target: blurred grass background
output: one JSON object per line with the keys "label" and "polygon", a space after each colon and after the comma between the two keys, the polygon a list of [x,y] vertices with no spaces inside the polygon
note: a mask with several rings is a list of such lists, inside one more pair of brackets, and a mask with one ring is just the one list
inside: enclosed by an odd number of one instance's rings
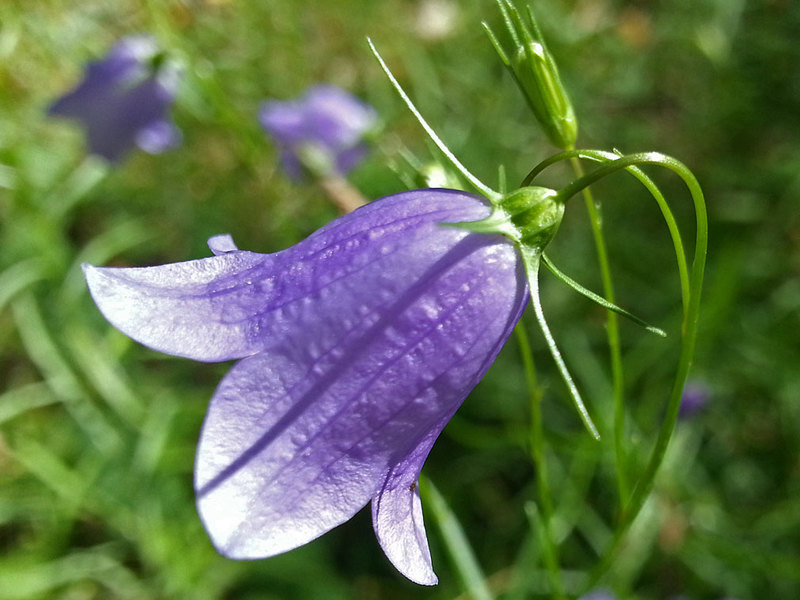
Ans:
{"label": "blurred grass background", "polygon": [[[498,30],[499,16],[493,2],[473,0],[296,0],[2,1],[0,10],[0,599],[303,599],[454,598],[463,592],[430,516],[427,523],[440,586],[424,589],[402,579],[378,550],[367,512],[303,548],[272,559],[238,564],[215,555],[196,516],[190,482],[194,447],[206,404],[228,365],[206,365],[164,356],[141,347],[110,328],[86,294],[78,264],[148,265],[207,256],[206,238],[228,231],[242,248],[269,253],[294,243],[337,215],[317,188],[287,181],[255,117],[260,100],[295,97],[315,82],[337,83],[375,105],[385,124],[377,149],[350,178],[370,199],[404,189],[392,167],[404,146],[426,161],[431,155],[423,134],[391,90],[365,45],[371,36],[422,111],[465,164],[491,186],[504,163],[511,182],[520,181],[531,166],[552,152],[478,24],[485,19]],[[580,119],[579,146],[663,151],[693,168],[707,194],[711,223],[710,257],[698,348],[692,378],[707,385],[712,396],[705,411],[680,424],[654,493],[602,586],[622,599],[797,598],[800,593],[800,142],[800,4],[787,0],[713,0],[703,1],[537,0],[534,5]],[[526,434],[527,400],[519,354],[513,339],[438,442],[425,469],[458,516],[498,598],[547,598],[536,531],[529,527],[523,507],[535,496]],[[185,143],[162,157],[136,152],[113,169],[86,155],[82,131],[74,124],[45,117],[48,104],[80,80],[86,62],[102,56],[117,38],[149,31],[187,66],[174,114]],[[609,434],[599,450],[581,429],[532,322],[528,322],[545,395],[548,453],[566,579],[577,580],[608,541],[616,507]],[[678,335],[679,291],[668,238],[654,205],[632,179],[619,174],[599,185],[620,304]],[[610,380],[601,311],[545,275],[544,302],[550,323],[601,427],[609,430]],[[675,361],[675,340],[661,341],[623,322],[632,457],[644,459],[658,425]],[[582,207],[575,202],[550,253],[562,268],[593,289],[601,288],[591,237]],[[685,192],[674,178],[653,173],[663,186],[691,240],[691,209]],[[568,174],[555,170],[547,182],[563,185]]]}

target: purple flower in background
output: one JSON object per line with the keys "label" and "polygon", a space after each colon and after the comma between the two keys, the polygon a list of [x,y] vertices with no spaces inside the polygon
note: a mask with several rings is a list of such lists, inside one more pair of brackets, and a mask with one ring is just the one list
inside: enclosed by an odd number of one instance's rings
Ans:
{"label": "purple flower in background", "polygon": [[79,120],[86,126],[89,150],[111,161],[118,161],[135,145],[150,153],[159,153],[180,143],[180,132],[169,119],[168,112],[176,93],[180,77],[177,67],[163,59],[154,40],[147,35],[123,37],[109,52],[103,60],[89,64],[83,81],[74,89],[56,101],[49,109],[49,114]]}
{"label": "purple flower in background", "polygon": [[346,174],[363,160],[368,150],[363,137],[377,125],[377,114],[371,107],[349,93],[337,87],[328,85],[319,85],[310,88],[301,99],[290,101],[269,100],[262,104],[259,113],[260,123],[279,146],[285,171],[293,178],[300,179],[306,170],[311,170],[315,175]]}
{"label": "purple flower in background", "polygon": [[689,381],[684,388],[678,415],[679,419],[688,419],[705,409],[710,397],[710,391],[707,385],[700,381]]}
{"label": "purple flower in background", "polygon": [[604,590],[597,590],[581,596],[578,600],[616,600],[615,596],[609,592]]}
{"label": "purple flower in background", "polygon": [[390,561],[408,578],[420,584],[435,584],[417,486],[419,472],[439,433],[493,362],[523,312],[529,294],[520,254],[509,239],[440,224],[481,220],[491,211],[481,198],[461,191],[426,189],[386,197],[335,220],[295,246],[270,255],[237,250],[229,235],[208,240],[215,257],[149,268],[84,268],[91,295],[107,319],[124,333],[156,350],[203,361],[239,360],[221,382],[210,403],[197,450],[195,484],[199,514],[213,542],[222,554],[235,559],[265,558],[301,546],[347,520],[371,500],[375,535]]}

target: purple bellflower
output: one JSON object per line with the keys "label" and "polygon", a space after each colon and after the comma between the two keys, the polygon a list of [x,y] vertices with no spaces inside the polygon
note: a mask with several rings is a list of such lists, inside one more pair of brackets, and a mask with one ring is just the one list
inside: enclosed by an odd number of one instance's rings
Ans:
{"label": "purple bellflower", "polygon": [[707,385],[701,380],[688,381],[684,388],[679,409],[679,419],[687,420],[695,416],[705,410],[710,398],[710,391]]}
{"label": "purple bellflower", "polygon": [[178,144],[181,138],[180,132],[169,119],[168,113],[177,91],[180,75],[178,68],[160,53],[155,41],[149,35],[123,37],[102,60],[89,64],[84,79],[78,86],[56,101],[49,109],[49,115],[71,118],[82,122],[87,131],[87,140],[90,151],[113,162],[118,161],[134,146],[154,154],[162,152]]}
{"label": "purple bellflower", "polygon": [[301,546],[346,521],[370,501],[375,534],[388,559],[408,578],[420,584],[435,585],[417,485],[420,470],[439,433],[493,362],[523,312],[529,294],[523,259],[512,241],[503,235],[477,233],[445,224],[485,221],[492,211],[484,199],[458,190],[422,189],[382,198],[334,221],[295,246],[270,255],[238,250],[228,235],[208,240],[215,257],[149,268],[83,268],[92,296],[105,317],[125,334],[156,350],[201,361],[238,360],[213,394],[200,438],[194,470],[198,511],[214,545],[225,556],[241,560],[268,557]]}
{"label": "purple bellflower", "polygon": [[320,176],[332,174],[344,175],[360,163],[369,151],[364,141],[365,135],[375,128],[378,120],[377,114],[374,109],[349,93],[337,87],[329,85],[318,85],[310,88],[303,97],[297,100],[285,101],[270,100],[262,103],[259,113],[260,122],[268,134],[273,138],[280,149],[283,165],[288,175],[294,179],[302,179],[304,173],[308,171]]}
{"label": "purple bellflower", "polygon": [[604,590],[596,590],[581,596],[578,600],[616,600],[616,597],[608,591]]}

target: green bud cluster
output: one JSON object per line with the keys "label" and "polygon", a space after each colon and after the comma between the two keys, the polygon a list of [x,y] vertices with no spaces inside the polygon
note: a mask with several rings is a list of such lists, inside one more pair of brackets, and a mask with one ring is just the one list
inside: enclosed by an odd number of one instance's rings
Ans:
{"label": "green bud cluster", "polygon": [[514,47],[513,52],[508,56],[497,38],[485,22],[483,25],[501,59],[509,69],[537,119],[552,143],[563,149],[573,148],[577,137],[577,121],[568,95],[561,81],[555,61],[545,45],[531,9],[527,7],[531,30],[525,23],[517,10],[509,0],[497,0]]}

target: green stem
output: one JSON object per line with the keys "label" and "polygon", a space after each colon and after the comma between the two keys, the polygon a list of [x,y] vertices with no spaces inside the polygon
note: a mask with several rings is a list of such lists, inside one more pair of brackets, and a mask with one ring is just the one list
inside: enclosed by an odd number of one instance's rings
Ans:
{"label": "green stem", "polygon": [[541,405],[542,395],[538,384],[535,367],[529,341],[521,321],[516,327],[515,331],[525,372],[530,399],[531,435],[530,434],[531,455],[534,466],[540,517],[537,515],[541,528],[537,527],[546,568],[552,588],[559,598],[564,597],[565,590],[559,566],[558,546],[552,534],[552,518],[553,512],[548,473],[544,450],[544,432]]}
{"label": "green stem", "polygon": [[317,177],[317,183],[324,192],[329,201],[344,215],[366,204],[367,200],[356,187],[351,184],[342,176],[335,174],[324,176]]}
{"label": "green stem", "polygon": [[[679,229],[671,210],[663,195],[653,181],[639,169],[631,164],[624,168],[640,181],[656,200],[672,239],[678,267],[684,314],[688,309],[688,305],[690,292],[688,266]],[[588,150],[583,149],[563,152],[552,156],[538,164],[526,177],[522,185],[529,185],[537,175],[549,166],[561,161],[576,158],[584,158],[605,163],[618,160],[621,155],[600,150]]]}
{"label": "green stem", "polygon": [[595,585],[612,563],[623,542],[625,535],[641,510],[654,484],[655,477],[662,462],[677,420],[683,389],[691,363],[695,347],[701,295],[708,244],[708,228],[706,207],[702,191],[696,179],[689,169],[678,160],[658,153],[643,153],[625,156],[604,164],[588,175],[574,182],[562,190],[567,198],[600,178],[617,170],[643,164],[659,165],[673,171],[683,179],[692,197],[696,218],[696,239],[689,283],[689,291],[682,326],[681,350],[670,396],[667,404],[664,418],[648,462],[644,472],[637,482],[630,500],[624,509],[610,545],[590,574],[586,586],[586,590]]}
{"label": "green stem", "polygon": [[[646,468],[633,490],[630,500],[624,509],[611,542],[601,558],[589,575],[584,590],[591,589],[609,568],[622,545],[625,535],[640,512],[654,484],[655,477],[662,462],[677,419],[684,385],[687,377],[695,347],[702,285],[704,274],[708,241],[708,224],[704,196],[696,178],[684,164],[674,158],[655,152],[634,154],[622,156],[602,151],[588,150],[570,150],[550,157],[535,167],[524,180],[523,185],[529,185],[537,175],[549,166],[563,160],[578,158],[587,158],[605,163],[587,175],[577,179],[558,192],[565,200],[603,177],[621,169],[626,169],[640,180],[656,199],[671,235],[678,263],[682,296],[683,318],[680,355],[664,418]],[[691,273],[688,272],[680,234],[671,211],[662,195],[653,182],[636,167],[643,164],[658,165],[671,170],[680,176],[687,186],[693,201],[696,219],[695,245]]]}
{"label": "green stem", "polygon": [[575,383],[557,346],[545,319],[539,295],[538,270],[540,263],[540,255],[526,247],[521,247],[521,251],[529,287],[531,299],[537,321],[544,336],[552,357],[566,385],[580,417],[588,431],[597,441],[601,438],[585,406]]}
{"label": "green stem", "polygon": [[459,171],[470,184],[494,204],[500,199],[501,195],[484,184],[464,166],[435,132],[421,114],[395,77],[379,53],[372,40],[367,38],[369,46],[385,74],[400,97],[433,142],[457,171]]}
{"label": "green stem", "polygon": [[[617,485],[620,507],[624,506],[629,496],[629,486],[627,474],[627,461],[625,455],[624,435],[625,423],[624,400],[624,378],[618,319],[614,312],[607,310],[607,337],[611,367],[614,405],[614,442],[617,470]],[[616,302],[607,248],[603,232],[601,204],[593,198],[590,188],[586,187],[582,191],[590,221],[596,249],[605,299],[612,304]],[[579,179],[585,174],[578,158],[572,158],[570,162],[574,172]]]}
{"label": "green stem", "polygon": [[429,507],[441,534],[442,539],[465,589],[466,593],[474,600],[492,600],[493,596],[486,583],[486,579],[477,561],[463,529],[444,498],[428,478],[420,478],[420,491],[423,496],[424,504]]}

